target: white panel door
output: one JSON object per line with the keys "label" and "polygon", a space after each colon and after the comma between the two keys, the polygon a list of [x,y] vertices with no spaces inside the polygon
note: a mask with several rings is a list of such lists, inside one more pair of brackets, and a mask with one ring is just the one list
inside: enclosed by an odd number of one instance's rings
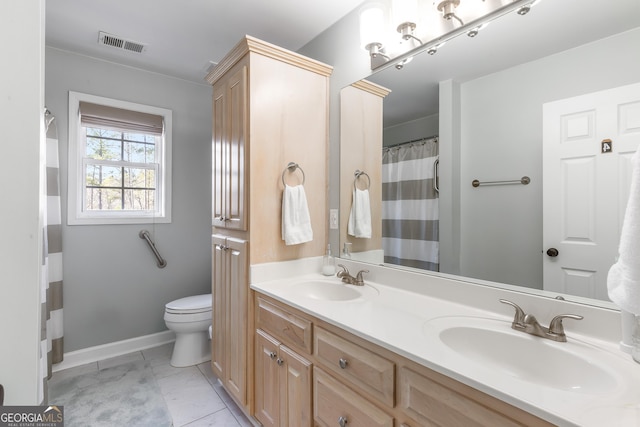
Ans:
{"label": "white panel door", "polygon": [[607,274],[618,253],[618,243],[628,197],[631,175],[631,158],[640,144],[640,83],[544,104],[543,109],[543,223],[544,290],[607,300]]}
{"label": "white panel door", "polygon": [[630,160],[640,143],[640,83],[543,104],[543,224],[544,290],[604,300],[608,300],[606,280],[609,269],[615,262],[618,251],[619,237],[629,192],[631,172]]}

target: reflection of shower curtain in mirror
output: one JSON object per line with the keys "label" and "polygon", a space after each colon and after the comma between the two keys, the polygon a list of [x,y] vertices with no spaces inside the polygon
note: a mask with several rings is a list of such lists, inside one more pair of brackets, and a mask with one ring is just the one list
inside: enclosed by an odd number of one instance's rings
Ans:
{"label": "reflection of shower curtain in mirror", "polygon": [[383,201],[382,216],[382,242],[385,262],[435,271],[439,270],[439,246],[438,239],[439,219],[438,194],[434,187],[434,163],[438,157],[437,137],[383,149],[382,179],[383,183],[382,197]]}

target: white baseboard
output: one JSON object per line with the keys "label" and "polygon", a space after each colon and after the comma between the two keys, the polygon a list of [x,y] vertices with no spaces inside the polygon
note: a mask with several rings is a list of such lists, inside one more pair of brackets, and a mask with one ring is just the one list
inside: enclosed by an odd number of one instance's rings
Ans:
{"label": "white baseboard", "polygon": [[70,352],[64,354],[63,362],[53,365],[53,372],[57,372],[66,369],[106,359],[158,346],[175,341],[175,335],[173,331],[167,330],[166,331],[115,342],[96,346]]}

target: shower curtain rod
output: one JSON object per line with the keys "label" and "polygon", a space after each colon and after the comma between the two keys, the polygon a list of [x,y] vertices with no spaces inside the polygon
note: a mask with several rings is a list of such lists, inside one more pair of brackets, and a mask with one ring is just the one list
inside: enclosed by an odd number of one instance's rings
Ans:
{"label": "shower curtain rod", "polygon": [[435,139],[437,143],[438,135],[434,135],[430,136],[416,139],[409,141],[404,142],[390,145],[386,146],[382,146],[383,150],[388,149],[395,148],[403,145],[421,142],[425,142],[429,140],[434,139]]}

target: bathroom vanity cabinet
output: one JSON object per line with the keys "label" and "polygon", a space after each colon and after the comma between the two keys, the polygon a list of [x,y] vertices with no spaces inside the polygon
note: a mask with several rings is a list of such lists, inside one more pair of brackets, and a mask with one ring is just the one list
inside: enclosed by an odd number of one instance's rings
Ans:
{"label": "bathroom vanity cabinet", "polygon": [[[250,265],[323,255],[328,231],[328,205],[327,200],[329,77],[333,68],[321,63],[246,35],[207,76],[206,80],[213,86],[212,194],[213,269],[212,273],[213,311],[212,369],[229,393],[247,414],[254,414],[254,312],[249,292],[248,269]],[[281,216],[282,194],[285,183],[292,186],[304,184],[314,237],[313,241],[298,245],[285,246],[281,233]],[[283,341],[265,339],[261,343],[279,356],[273,361],[282,360],[288,373],[275,388],[283,390],[278,394],[294,396],[282,400],[293,414],[299,393],[290,391],[302,387],[293,379],[298,373],[310,381],[311,369],[305,367],[305,359],[292,356],[287,351],[295,349]],[[261,401],[267,418],[284,419],[287,415],[272,414],[271,403]],[[275,375],[275,366],[259,365],[265,375]],[[286,167],[291,161],[300,167],[290,170]],[[303,425],[296,421],[289,425]]]}
{"label": "bathroom vanity cabinet", "polygon": [[[265,425],[291,425],[387,427],[450,426],[549,426],[553,425],[531,414],[432,370],[320,319],[258,292],[253,292],[255,300],[256,338],[256,418]],[[287,410],[287,398],[290,403],[293,396],[299,399],[290,408],[306,418],[293,422],[275,422],[277,414]],[[298,363],[304,360],[304,369],[295,366],[293,376],[278,370],[278,360],[290,357]],[[283,389],[283,375],[295,378],[288,390]],[[312,420],[306,419],[308,413],[312,414]]]}
{"label": "bathroom vanity cabinet", "polygon": [[247,402],[247,366],[248,316],[249,312],[247,303],[249,290],[246,285],[248,281],[247,242],[243,240],[228,237],[221,235],[212,235],[212,293],[213,297],[212,318],[212,357],[211,362],[213,371],[223,384],[227,390],[231,394],[240,402]]}
{"label": "bathroom vanity cabinet", "polygon": [[247,137],[246,121],[248,105],[246,101],[247,87],[247,65],[244,61],[237,64],[228,71],[226,77],[215,84],[213,88],[213,145],[212,162],[213,166],[212,181],[212,225],[216,227],[247,231],[247,218],[246,211],[248,194],[245,190],[246,162],[247,158],[245,150]]}
{"label": "bathroom vanity cabinet", "polygon": [[304,318],[293,314],[284,307],[260,298],[255,301],[256,312],[255,351],[255,417],[265,426],[292,426],[309,427],[313,425],[311,410],[312,365],[309,359],[312,344],[311,340],[312,326],[311,322]]}

